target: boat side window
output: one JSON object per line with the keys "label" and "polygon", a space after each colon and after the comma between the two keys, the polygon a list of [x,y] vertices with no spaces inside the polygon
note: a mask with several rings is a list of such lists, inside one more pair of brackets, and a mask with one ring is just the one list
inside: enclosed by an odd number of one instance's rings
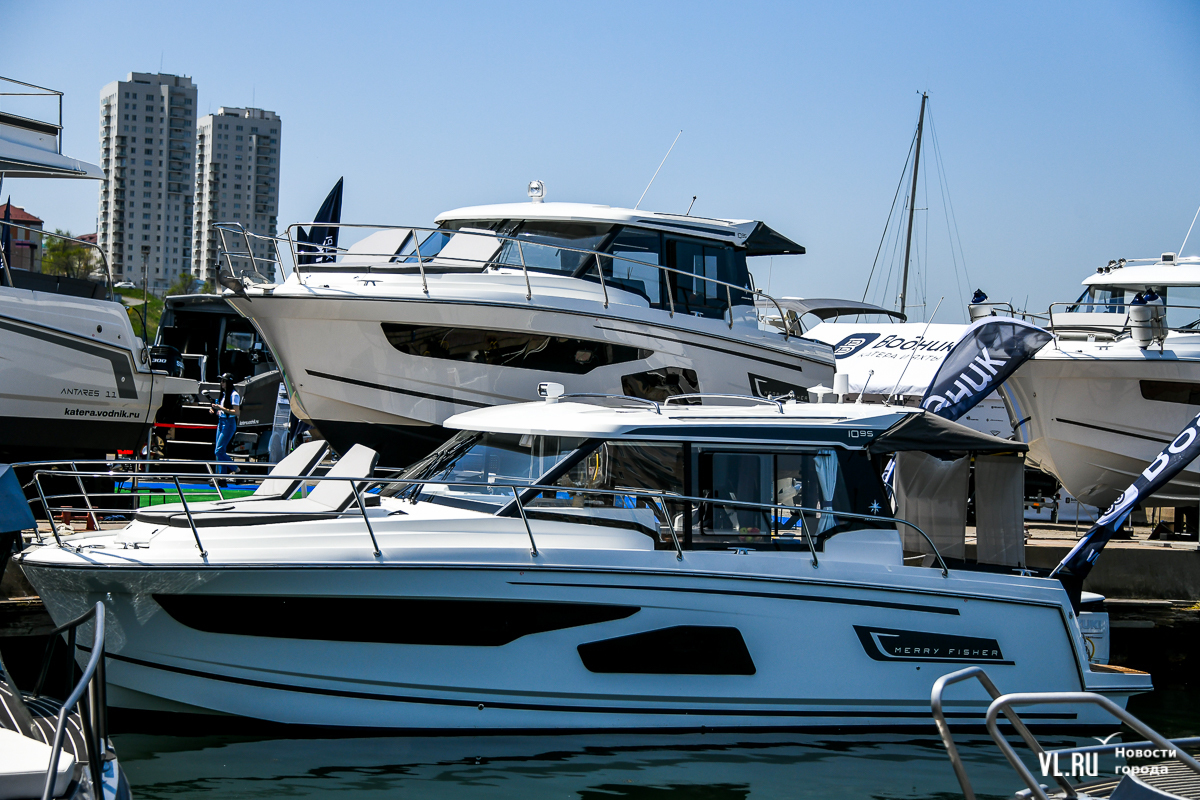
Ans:
{"label": "boat side window", "polygon": [[387,340],[396,350],[411,356],[570,374],[585,374],[598,367],[646,359],[653,355],[652,351],[606,342],[565,337],[538,336],[527,331],[510,331],[438,326],[412,325],[384,322],[380,324]]}
{"label": "boat side window", "polygon": [[1181,381],[1140,380],[1140,393],[1144,399],[1163,402],[1168,402],[1196,406],[1200,406],[1200,384]]}
{"label": "boat side window", "polygon": [[663,273],[657,266],[662,264],[662,236],[655,231],[626,227],[619,232],[607,250],[613,254],[613,259],[603,259],[605,280],[643,297],[654,307],[662,307],[666,304],[662,293]]}
{"label": "boat side window", "polygon": [[750,301],[747,293],[736,290],[727,291],[726,287],[704,279],[718,280],[738,286],[748,286],[748,274],[744,253],[736,252],[732,247],[696,240],[667,236],[666,240],[667,266],[678,271],[668,273],[666,279],[673,297],[676,311],[708,317],[722,318],[729,307],[729,299],[736,305]]}
{"label": "boat side window", "polygon": [[[420,251],[420,261],[425,262],[430,261],[442,250],[452,237],[452,233],[444,231],[425,232],[421,231],[414,231],[405,241],[397,253],[391,260],[395,262],[416,264],[418,260],[417,252]],[[416,237],[425,237],[420,240]]]}
{"label": "boat side window", "polygon": [[[592,523],[637,530],[655,538],[656,546],[662,549],[674,548],[668,525],[683,513],[684,503],[670,500],[670,495],[683,494],[685,468],[684,449],[681,444],[637,441],[605,441],[580,459],[556,481],[557,491],[546,491],[533,498],[526,498],[526,507],[532,518],[564,519],[563,514],[584,515]],[[667,494],[667,518],[653,498],[642,495],[619,494],[624,489]]]}
{"label": "boat side window", "polygon": [[1173,286],[1164,288],[1159,292],[1167,306],[1167,326],[1172,329],[1200,327],[1200,287],[1190,286]]}
{"label": "boat side window", "polygon": [[527,220],[521,222],[510,235],[521,242],[521,247],[513,240],[504,241],[495,260],[498,264],[574,275],[592,259],[591,255],[576,251],[598,249],[612,230],[612,224],[546,220]]}
{"label": "boat side window", "polygon": [[[824,510],[887,515],[883,490],[866,454],[860,451],[842,451],[831,448],[802,452],[763,452],[702,449],[696,455],[700,496],[713,498],[716,502],[703,504],[696,516],[692,539],[697,544],[724,544],[742,542],[772,543],[790,539],[803,539],[805,528],[814,538],[870,523],[837,516]],[[782,507],[772,511],[741,506],[736,503],[774,504]]]}

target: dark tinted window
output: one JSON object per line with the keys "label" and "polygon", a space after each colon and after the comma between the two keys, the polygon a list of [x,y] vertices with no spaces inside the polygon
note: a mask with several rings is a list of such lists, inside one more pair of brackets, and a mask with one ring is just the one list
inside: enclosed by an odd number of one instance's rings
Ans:
{"label": "dark tinted window", "polygon": [[614,259],[604,259],[605,280],[642,296],[653,306],[661,306],[665,301],[662,295],[662,272],[656,267],[662,264],[661,237],[657,232],[626,228],[617,235],[607,250],[613,254]]}
{"label": "dark tinted window", "polygon": [[401,352],[414,356],[571,374],[585,374],[598,367],[646,359],[653,355],[652,351],[617,344],[566,337],[554,337],[523,332],[382,323],[383,332],[391,345]]}
{"label": "dark tinted window", "polygon": [[1200,406],[1200,384],[1186,382],[1143,380],[1139,382],[1142,398],[1150,400]]}
{"label": "dark tinted window", "polygon": [[667,237],[667,266],[678,270],[667,275],[676,311],[711,317],[724,316],[731,298],[736,306],[748,301],[746,293],[728,289],[723,285],[711,281],[718,281],[748,288],[748,275],[743,254],[735,252],[733,247],[707,244],[699,241]]}

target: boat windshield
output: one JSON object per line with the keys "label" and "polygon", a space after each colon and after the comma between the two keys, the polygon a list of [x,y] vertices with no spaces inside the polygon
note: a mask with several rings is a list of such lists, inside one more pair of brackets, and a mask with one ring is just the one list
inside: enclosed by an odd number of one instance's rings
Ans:
{"label": "boat windshield", "polygon": [[512,500],[514,493],[510,486],[534,484],[564,459],[583,445],[586,439],[541,435],[463,431],[405,472],[404,480],[442,481],[453,482],[458,485],[408,483],[396,484],[384,490],[384,494],[410,495],[420,491],[421,499],[482,511],[495,511]]}
{"label": "boat windshield", "polygon": [[1131,299],[1136,292],[1128,292],[1120,287],[1106,286],[1090,286],[1080,296],[1075,303],[1067,308],[1067,313],[1125,313],[1127,300]]}
{"label": "boat windshield", "polygon": [[[491,231],[506,237],[495,254],[490,254],[486,260],[490,263],[573,275],[593,257],[578,250],[598,250],[616,227],[612,224],[555,220],[456,220],[445,223],[444,230],[449,231],[467,230],[476,231]],[[423,243],[421,249],[424,257],[427,245]],[[450,239],[449,234],[439,233],[445,239]],[[439,245],[444,246],[444,240],[439,240]]]}

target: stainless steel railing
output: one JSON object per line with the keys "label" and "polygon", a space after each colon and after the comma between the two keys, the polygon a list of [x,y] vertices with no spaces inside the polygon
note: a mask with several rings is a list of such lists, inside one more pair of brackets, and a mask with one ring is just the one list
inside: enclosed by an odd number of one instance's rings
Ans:
{"label": "stainless steel railing", "polygon": [[[94,249],[99,255],[105,277],[106,299],[114,300],[112,273],[106,254],[99,244],[64,235],[53,231],[47,231],[13,222],[4,222],[0,219],[0,231],[6,226],[30,232]],[[8,286],[14,286],[10,267],[0,250],[0,263]]]}
{"label": "stainless steel railing", "polygon": [[52,125],[57,128],[56,139],[57,154],[62,155],[62,110],[63,92],[1,76],[0,83],[10,84],[38,91],[0,91],[0,96],[15,97],[33,97],[42,96],[55,97],[57,101],[57,107],[58,119],[57,123],[43,123]]}
{"label": "stainless steel railing", "polygon": [[[1200,762],[1178,748],[1183,745],[1200,742],[1196,737],[1171,741],[1166,739],[1108,698],[1093,692],[1038,692],[1001,694],[982,667],[974,666],[941,676],[934,684],[931,694],[931,709],[940,735],[966,800],[975,800],[975,794],[943,711],[943,697],[946,689],[951,685],[972,679],[977,679],[993,699],[986,712],[985,722],[988,733],[1027,787],[1030,795],[1041,800],[1049,800],[1044,788],[1022,761],[999,728],[998,719],[1002,712],[1031,750],[1039,756],[1083,752],[1102,752],[1120,747],[1134,748],[1151,744],[1164,750],[1175,750],[1178,759],[1200,775]],[[1051,751],[1044,750],[1013,709],[1014,706],[1043,705],[1098,705],[1148,740],[1134,744],[1116,743]],[[1054,779],[1062,788],[1066,798],[1078,797],[1075,787],[1063,776],[1054,775]]]}
{"label": "stainless steel railing", "polygon": [[[284,240],[279,237],[249,232],[242,223],[215,223],[211,226],[217,231],[222,243],[217,255],[218,272],[223,265],[229,268],[230,274],[236,278],[246,273],[234,259],[249,261],[249,271],[258,279],[258,283],[269,284],[275,281],[276,270],[283,276],[283,261],[279,247]],[[274,250],[274,258],[255,255],[254,244],[259,243]],[[231,241],[236,242],[240,240],[245,250],[231,248]],[[268,267],[269,275],[260,270],[260,266]]]}
{"label": "stainless steel railing", "polygon": [[102,795],[102,766],[109,747],[108,738],[105,666],[105,618],[103,602],[97,602],[89,611],[52,631],[44,657],[40,676],[34,690],[35,696],[41,693],[49,668],[51,656],[61,634],[68,634],[67,650],[72,666],[74,661],[77,628],[90,620],[94,620],[93,641],[89,658],[82,675],[59,709],[52,744],[52,751],[41,800],[49,800],[53,795],[57,769],[63,747],[67,721],[76,705],[83,701],[84,705],[80,715],[92,785],[97,795]]}
{"label": "stainless steel railing", "polygon": [[[802,536],[780,535],[777,530],[764,535],[776,540],[802,540],[807,544],[813,568],[819,568],[818,552],[805,514],[870,522],[874,525],[904,525],[912,529],[928,543],[944,577],[949,575],[948,566],[930,537],[918,526],[903,519],[822,508],[781,504],[768,504],[710,497],[698,497],[656,490],[629,488],[606,489],[505,481],[450,481],[401,475],[364,477],[358,476],[271,475],[241,476],[240,480],[253,482],[274,479],[315,483],[322,481],[350,481],[355,498],[354,506],[326,511],[305,508],[302,513],[307,517],[345,518],[348,514],[361,516],[376,558],[383,555],[364,498],[364,491],[373,488],[396,487],[395,496],[407,496],[415,503],[423,486],[475,487],[512,494],[513,500],[499,505],[494,516],[520,516],[530,542],[532,556],[539,554],[528,513],[542,510],[529,504],[543,493],[587,494],[645,499],[648,507],[663,512],[664,519],[660,528],[669,531],[679,560],[683,560],[684,551],[668,508],[668,503],[693,503],[702,517],[706,507],[735,507],[771,514],[773,521],[781,511],[796,519],[795,523],[800,525]],[[40,503],[51,521],[51,532],[58,546],[68,547],[53,524],[54,513],[79,511],[78,507],[54,504],[50,502],[85,497],[89,514],[136,514],[139,509],[98,507],[93,501],[97,497],[118,497],[129,500],[131,493],[88,492],[82,478],[126,478],[130,472],[34,469],[33,480]],[[140,473],[144,477],[174,484],[184,515],[202,558],[208,558],[196,521],[196,515],[235,512],[240,515],[279,515],[279,510],[255,511],[255,501],[242,498],[226,501],[235,504],[219,509],[195,509],[187,502],[181,481],[205,475],[197,472],[175,473]],[[75,478],[81,492],[46,494],[41,484],[42,477]],[[133,504],[140,502],[134,494]]]}
{"label": "stainless steel railing", "polygon": [[[440,251],[422,253],[422,232],[426,242],[434,235],[477,237],[498,243],[511,242],[515,244],[518,264],[498,262],[490,258],[472,258],[455,255],[446,258],[457,266],[464,264],[477,266],[481,271],[489,267],[520,269],[527,289],[526,300],[534,299],[525,249],[530,248],[577,254],[586,270],[577,276],[582,278],[595,273],[602,291],[604,308],[610,305],[609,284],[626,291],[619,279],[605,278],[605,263],[615,275],[617,262],[627,263],[632,267],[656,270],[666,284],[666,309],[673,318],[677,310],[676,295],[680,287],[671,280],[672,275],[682,276],[685,280],[700,281],[725,294],[730,328],[734,325],[734,292],[768,301],[775,306],[781,318],[786,319],[782,308],[775,298],[759,290],[675,268],[592,250],[530,241],[517,237],[480,231],[456,230],[432,227],[347,223],[308,223],[312,227],[406,231],[409,235],[398,247],[396,252],[386,253],[353,252],[348,249],[296,241],[295,231],[304,223],[294,223],[288,226],[286,238],[251,234],[239,223],[214,223],[212,227],[222,235],[222,252],[229,258],[245,258],[250,260],[253,272],[265,283],[270,283],[258,268],[262,264],[285,273],[279,245],[286,243],[294,269],[299,274],[330,271],[329,263],[340,256],[349,261],[387,259],[382,263],[364,263],[354,267],[365,274],[377,273],[384,274],[417,272],[420,276],[423,294],[430,294],[426,266],[437,261]],[[275,258],[255,256],[252,244],[256,241],[269,242],[275,250]],[[226,235],[242,239],[246,251],[231,252],[227,246]],[[303,258],[321,258],[321,263],[301,264]],[[796,333],[786,325],[783,331],[786,340]],[[534,265],[532,272],[545,271]],[[664,306],[661,297],[656,305]]]}

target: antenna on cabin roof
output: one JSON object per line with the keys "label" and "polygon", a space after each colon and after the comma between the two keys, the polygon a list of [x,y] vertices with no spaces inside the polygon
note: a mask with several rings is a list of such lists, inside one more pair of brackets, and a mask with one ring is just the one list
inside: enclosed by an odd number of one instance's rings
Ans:
{"label": "antenna on cabin roof", "polygon": [[698,197],[694,195],[689,206],[685,216],[690,216],[690,212],[697,198]]}
{"label": "antenna on cabin roof", "polygon": [[682,133],[682,128],[675,138],[659,166],[656,170],[650,181],[638,201],[634,206],[634,210],[637,210],[660,170],[670,154]]}

